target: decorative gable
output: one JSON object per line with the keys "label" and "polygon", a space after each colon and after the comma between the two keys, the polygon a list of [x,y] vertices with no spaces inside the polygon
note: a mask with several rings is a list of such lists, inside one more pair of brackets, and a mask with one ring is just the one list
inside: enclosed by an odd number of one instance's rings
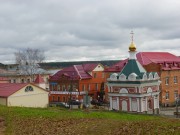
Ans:
{"label": "decorative gable", "polygon": [[148,78],[146,73],[144,73],[143,76],[142,80],[143,78],[143,80],[147,80]]}
{"label": "decorative gable", "polygon": [[113,73],[110,77],[111,80],[113,81],[117,80],[118,73],[117,75],[117,73]]}
{"label": "decorative gable", "polygon": [[150,73],[149,74],[149,80],[153,80],[153,76],[152,72]]}
{"label": "decorative gable", "polygon": [[154,79],[159,79],[160,78],[157,72],[154,74]]}
{"label": "decorative gable", "polygon": [[128,80],[131,81],[135,81],[137,76],[137,74],[133,73],[132,73],[128,76]]}
{"label": "decorative gable", "polygon": [[119,80],[122,81],[126,81],[126,76],[123,74],[122,73],[119,77]]}

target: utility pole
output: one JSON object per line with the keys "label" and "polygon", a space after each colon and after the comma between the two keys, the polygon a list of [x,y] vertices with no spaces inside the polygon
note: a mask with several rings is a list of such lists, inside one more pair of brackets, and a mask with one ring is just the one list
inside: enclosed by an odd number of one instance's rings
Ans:
{"label": "utility pole", "polygon": [[70,95],[69,108],[70,109],[72,109],[72,100],[71,99],[72,97],[73,85],[72,86],[74,76],[74,72],[73,71],[72,76],[70,76],[71,81],[70,84],[70,90],[69,88]]}

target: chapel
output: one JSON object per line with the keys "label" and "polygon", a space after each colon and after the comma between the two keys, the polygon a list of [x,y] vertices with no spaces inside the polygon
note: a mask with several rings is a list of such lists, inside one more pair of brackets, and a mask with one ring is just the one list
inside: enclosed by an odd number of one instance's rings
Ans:
{"label": "chapel", "polygon": [[110,110],[114,110],[130,112],[137,112],[144,113],[151,112],[154,114],[158,114],[159,112],[159,92],[160,94],[159,86],[161,81],[159,76],[157,72],[147,72],[141,64],[137,61],[136,56],[137,51],[136,50],[136,46],[133,40],[133,32],[131,32],[132,36],[132,40],[129,47],[129,57],[123,69],[118,73],[112,73],[108,79],[107,78],[108,93],[110,105]]}

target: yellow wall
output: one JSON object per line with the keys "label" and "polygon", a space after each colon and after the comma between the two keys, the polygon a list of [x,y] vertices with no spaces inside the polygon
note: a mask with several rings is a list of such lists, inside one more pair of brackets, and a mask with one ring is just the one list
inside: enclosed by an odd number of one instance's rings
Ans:
{"label": "yellow wall", "polygon": [[0,104],[2,105],[6,105],[6,98],[0,98]]}
{"label": "yellow wall", "polygon": [[[31,107],[47,107],[48,103],[49,103],[48,98],[48,92],[45,91],[40,88],[33,85],[27,85],[27,86],[21,89],[12,95],[8,97],[8,106],[14,106]],[[31,91],[25,92],[25,88],[28,86],[32,86],[33,87],[33,91]]]}

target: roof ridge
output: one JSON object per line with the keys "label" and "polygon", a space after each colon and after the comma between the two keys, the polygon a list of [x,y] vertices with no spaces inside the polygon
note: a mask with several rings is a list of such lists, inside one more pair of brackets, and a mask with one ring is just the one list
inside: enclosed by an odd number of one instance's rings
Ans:
{"label": "roof ridge", "polygon": [[78,74],[80,78],[81,80],[82,78],[76,66],[77,65],[73,65],[73,66]]}

